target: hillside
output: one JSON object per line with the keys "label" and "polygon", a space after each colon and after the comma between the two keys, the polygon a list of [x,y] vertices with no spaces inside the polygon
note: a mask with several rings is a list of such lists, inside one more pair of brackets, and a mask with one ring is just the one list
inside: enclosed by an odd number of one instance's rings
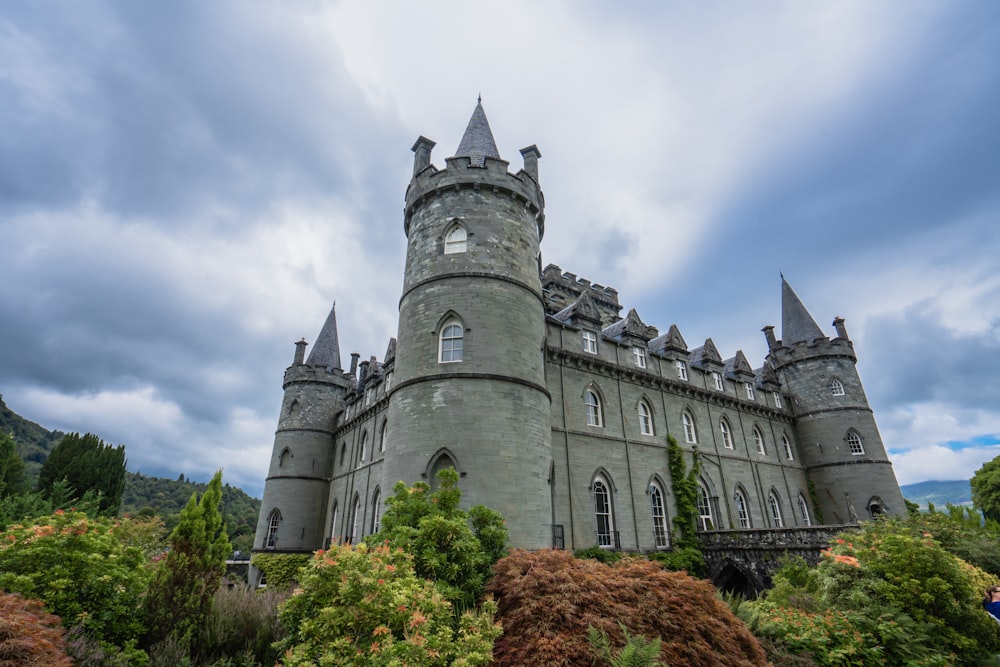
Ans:
{"label": "hillside", "polygon": [[961,505],[972,505],[970,480],[953,480],[941,481],[934,480],[900,486],[903,495],[906,499],[919,504],[923,508],[927,509],[928,503],[933,503],[936,507],[941,508],[948,504]]}
{"label": "hillside", "polygon": [[18,415],[7,407],[0,394],[0,432],[12,434],[17,447],[18,455],[24,460],[29,482],[33,486],[43,463],[47,458],[49,452],[66,434],[59,431],[50,431],[39,425]]}

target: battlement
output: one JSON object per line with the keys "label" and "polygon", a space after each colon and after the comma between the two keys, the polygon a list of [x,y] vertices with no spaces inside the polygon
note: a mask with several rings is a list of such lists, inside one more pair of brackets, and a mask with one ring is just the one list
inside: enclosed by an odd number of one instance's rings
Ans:
{"label": "battlement", "polygon": [[312,366],[304,364],[294,364],[286,369],[283,382],[283,389],[287,389],[293,383],[318,383],[327,384],[339,387],[346,392],[351,386],[352,378],[339,369],[330,369],[320,366]]}
{"label": "battlement", "polygon": [[541,281],[547,314],[555,314],[575,302],[584,291],[588,292],[598,307],[603,327],[610,326],[621,319],[620,312],[622,308],[618,298],[618,292],[615,288],[593,283],[570,272],[563,272],[558,265],[550,264],[542,270]]}
{"label": "battlement", "polygon": [[769,356],[775,366],[780,367],[792,362],[812,358],[833,356],[840,357],[847,357],[853,361],[857,361],[853,342],[845,338],[823,338],[815,338],[811,341],[800,341],[788,346],[782,344],[780,340],[770,349]]}

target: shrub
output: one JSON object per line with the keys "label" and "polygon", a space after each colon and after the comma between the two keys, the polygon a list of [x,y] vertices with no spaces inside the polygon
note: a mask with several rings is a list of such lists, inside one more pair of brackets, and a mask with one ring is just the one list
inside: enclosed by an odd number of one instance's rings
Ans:
{"label": "shrub", "polygon": [[662,639],[659,659],[667,664],[696,666],[766,665],[766,656],[756,639],[717,596],[711,584],[678,572],[668,572],[648,560],[628,557],[610,566],[588,559],[577,559],[567,552],[554,550],[531,552],[516,550],[494,566],[495,575],[485,590],[496,597],[504,634],[498,641],[493,655],[498,665],[530,665],[563,666],[591,664],[592,656],[588,642],[588,626],[605,633],[617,649],[626,643],[619,621],[629,634]]}
{"label": "shrub", "polygon": [[685,571],[693,576],[699,577],[706,574],[706,565],[702,551],[698,548],[686,547],[679,547],[669,551],[653,552],[647,555],[650,560],[660,564],[663,569],[671,571]]}
{"label": "shrub", "polygon": [[46,612],[43,605],[40,601],[28,599],[16,594],[0,592],[0,667],[72,667],[73,663],[66,654],[64,648],[65,642],[59,618]]}
{"label": "shrub", "polygon": [[491,658],[493,643],[501,628],[491,620],[496,605],[490,600],[485,601],[481,612],[466,611],[455,630],[452,606],[431,582],[415,575],[412,557],[401,550],[380,546],[370,549],[362,543],[356,549],[349,546],[335,547],[326,552],[319,551],[302,574],[301,586],[283,605],[279,616],[290,635],[278,645],[284,651],[283,662],[290,666],[319,664],[332,665],[453,665],[463,667],[488,664]]}
{"label": "shrub", "polygon": [[285,638],[285,634],[278,619],[278,605],[290,596],[290,591],[268,586],[265,590],[254,592],[244,587],[222,588],[217,592],[203,631],[202,651],[196,656],[198,664],[210,664],[230,658],[239,658],[242,664],[274,665],[280,656],[273,644]]}
{"label": "shrub", "polygon": [[290,588],[298,579],[300,571],[307,566],[312,557],[306,554],[255,553],[251,559],[252,565],[260,570],[264,575],[268,588],[275,589],[281,589]]}

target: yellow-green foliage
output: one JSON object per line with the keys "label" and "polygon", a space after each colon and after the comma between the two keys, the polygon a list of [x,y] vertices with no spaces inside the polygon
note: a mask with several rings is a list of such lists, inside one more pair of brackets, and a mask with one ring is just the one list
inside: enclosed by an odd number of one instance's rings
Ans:
{"label": "yellow-green foliage", "polygon": [[363,544],[355,548],[350,546],[334,547],[326,552],[318,551],[302,574],[300,586],[282,607],[280,620],[291,635],[281,644],[284,664],[289,666],[322,665],[392,665],[469,667],[491,662],[494,640],[502,631],[492,620],[497,606],[490,600],[485,601],[480,612],[464,612],[456,629],[452,607],[432,583],[415,575],[412,558],[401,550],[380,546],[370,548]]}
{"label": "yellow-green foliage", "polygon": [[251,560],[252,565],[264,573],[268,588],[282,589],[290,586],[299,579],[300,570],[308,565],[312,555],[300,554],[255,553]]}

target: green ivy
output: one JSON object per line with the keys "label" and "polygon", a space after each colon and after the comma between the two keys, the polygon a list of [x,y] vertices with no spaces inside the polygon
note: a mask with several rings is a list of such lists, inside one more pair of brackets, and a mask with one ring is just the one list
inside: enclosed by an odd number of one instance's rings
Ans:
{"label": "green ivy", "polygon": [[807,487],[809,495],[813,505],[815,517],[814,517],[816,525],[824,525],[824,520],[821,507],[818,502],[816,489],[813,480],[809,479],[807,482]]}
{"label": "green ivy", "polygon": [[311,560],[312,554],[287,554],[255,553],[251,559],[251,564],[265,574],[267,586],[279,589],[291,586],[293,582],[299,580],[300,572]]}
{"label": "green ivy", "polygon": [[698,513],[697,503],[698,481],[701,467],[696,456],[689,472],[685,464],[683,450],[672,436],[668,436],[668,464],[677,513],[673,520],[674,528],[674,543],[677,548],[699,548],[699,543],[696,537]]}

